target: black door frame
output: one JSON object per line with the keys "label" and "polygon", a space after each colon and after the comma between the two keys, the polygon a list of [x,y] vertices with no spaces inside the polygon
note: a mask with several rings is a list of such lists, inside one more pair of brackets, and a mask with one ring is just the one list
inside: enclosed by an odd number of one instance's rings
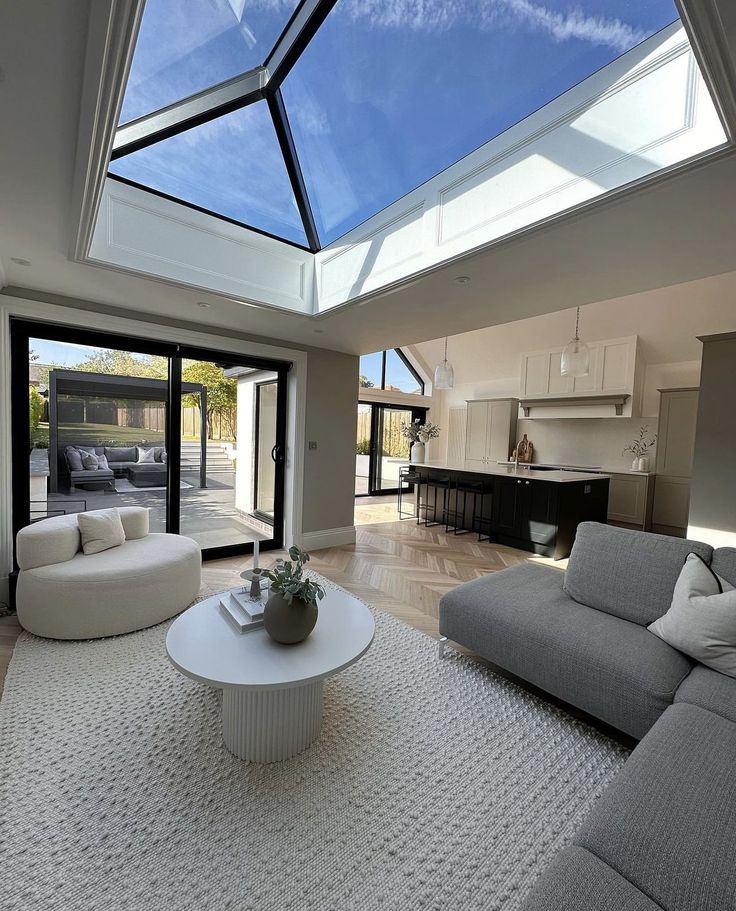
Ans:
{"label": "black door frame", "polygon": [[376,486],[378,478],[378,468],[380,456],[380,445],[382,426],[382,413],[387,410],[400,411],[410,411],[412,422],[418,418],[424,422],[428,410],[427,406],[417,406],[394,403],[359,400],[359,405],[367,405],[371,407],[369,450],[368,492],[364,494],[356,494],[355,497],[365,497],[398,494],[398,486],[393,488],[380,488]]}
{"label": "black door frame", "polygon": [[[254,438],[254,466],[253,470],[254,476],[254,515],[259,519],[269,524],[273,523],[275,518],[260,509],[258,501],[258,480],[260,468],[260,434],[261,392],[264,386],[273,385],[279,381],[271,379],[255,383]],[[279,456],[279,443],[277,439],[271,453],[271,458],[276,462]],[[277,384],[277,426],[279,411],[278,400],[279,388]]]}
{"label": "black door frame", "polygon": [[[287,380],[291,363],[247,355],[173,343],[153,341],[136,336],[11,317],[10,325],[11,375],[11,431],[13,440],[24,440],[23,445],[11,448],[13,540],[18,531],[29,523],[31,505],[28,478],[28,455],[27,442],[30,432],[28,401],[29,373],[29,340],[36,338],[156,355],[168,358],[169,366],[166,430],[167,468],[166,529],[177,533],[180,526],[181,500],[179,482],[181,453],[179,445],[171,445],[171,441],[181,439],[181,367],[183,358],[219,362],[274,372],[277,376],[277,439],[273,457],[277,464],[275,490],[273,539],[262,543],[261,550],[278,549],[283,546]],[[203,560],[253,553],[253,542],[244,542],[236,544],[203,549]],[[171,407],[171,402],[178,402],[180,407]]]}

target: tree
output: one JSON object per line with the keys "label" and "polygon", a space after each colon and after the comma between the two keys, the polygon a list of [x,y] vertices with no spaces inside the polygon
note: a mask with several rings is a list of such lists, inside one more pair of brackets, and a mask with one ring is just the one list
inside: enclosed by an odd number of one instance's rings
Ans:
{"label": "tree", "polygon": [[33,439],[39,425],[43,411],[44,403],[43,398],[35,387],[30,386],[29,389],[29,417],[30,433],[31,439]]}
{"label": "tree", "polygon": [[[234,422],[237,404],[237,380],[226,377],[222,368],[211,362],[197,361],[185,361],[182,372],[182,378],[184,382],[197,383],[205,386],[207,393],[206,411],[208,438],[213,438],[213,417],[218,412],[228,423],[232,439],[236,437]],[[198,408],[200,404],[198,395],[193,392],[182,396],[182,402],[185,406]]]}
{"label": "tree", "polygon": [[359,380],[359,386],[362,388],[371,388],[375,385],[368,377],[364,375],[360,375]]}
{"label": "tree", "polygon": [[157,355],[135,355],[127,351],[112,349],[104,349],[88,354],[74,369],[89,372],[143,378],[166,379],[168,375],[168,358]]}

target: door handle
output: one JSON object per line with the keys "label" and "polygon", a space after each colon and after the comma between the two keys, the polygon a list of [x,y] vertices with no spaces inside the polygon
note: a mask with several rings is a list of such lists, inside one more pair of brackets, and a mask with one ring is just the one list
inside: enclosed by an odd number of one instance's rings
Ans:
{"label": "door handle", "polygon": [[275,444],[271,451],[271,458],[275,463],[281,461],[283,457],[282,458],[281,448],[279,444]]}

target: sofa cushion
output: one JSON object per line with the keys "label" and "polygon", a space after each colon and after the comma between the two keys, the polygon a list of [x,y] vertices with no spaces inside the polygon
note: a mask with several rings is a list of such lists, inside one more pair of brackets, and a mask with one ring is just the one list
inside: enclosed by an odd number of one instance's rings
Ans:
{"label": "sofa cushion", "polygon": [[660,907],[613,869],[584,848],[572,845],[561,852],[536,882],[522,907],[522,911],[661,911]]}
{"label": "sofa cushion", "polygon": [[165,447],[161,446],[155,446],[154,449],[154,460],[159,463],[164,462],[163,456],[165,453]]}
{"label": "sofa cushion", "polygon": [[75,484],[84,483],[87,481],[101,481],[113,479],[115,473],[110,469],[103,469],[99,468],[94,470],[83,469],[80,471],[72,471],[70,474],[72,480]]}
{"label": "sofa cushion", "polygon": [[80,531],[82,548],[85,555],[91,555],[117,547],[125,542],[125,533],[117,507],[112,509],[96,510],[78,514],[77,519]]}
{"label": "sofa cushion", "polygon": [[137,464],[155,463],[155,447],[145,447],[137,446]]}
{"label": "sofa cushion", "polygon": [[698,707],[679,702],[670,708],[638,746],[574,840],[613,868],[668,911],[724,911],[736,908],[736,774],[736,724]]}
{"label": "sofa cushion", "polygon": [[736,548],[731,548],[723,547],[715,550],[713,555],[712,566],[713,570],[732,585],[736,587]]}
{"label": "sofa cushion", "polygon": [[672,604],[667,613],[649,626],[648,630],[698,662],[736,678],[736,589],[717,574],[696,555],[690,554],[687,559],[675,587]]}
{"label": "sofa cushion", "polygon": [[65,449],[65,458],[70,471],[78,471],[83,469],[82,458],[81,452],[73,446],[67,446]]}
{"label": "sofa cushion", "polygon": [[563,574],[555,569],[527,562],[467,583],[444,595],[440,604],[440,632],[505,669],[635,737],[641,738],[673,701],[674,693],[693,665],[687,658],[642,627],[604,612],[591,609],[571,599],[562,589]]}
{"label": "sofa cushion", "polygon": [[134,445],[133,447],[104,447],[104,452],[109,462],[130,462],[135,463],[137,460],[137,449]]}
{"label": "sofa cushion", "polygon": [[717,714],[731,721],[736,723],[736,679],[725,675],[697,663],[676,691],[674,703],[682,702],[701,707]]}
{"label": "sofa cushion", "polygon": [[82,464],[85,470],[90,471],[97,471],[100,467],[99,461],[97,456],[95,453],[85,452],[82,456]]}
{"label": "sofa cushion", "polygon": [[150,515],[149,508],[133,506],[135,507],[120,507],[118,510],[125,534],[126,541],[134,540],[146,537],[149,533]]}
{"label": "sofa cushion", "polygon": [[621,618],[643,625],[649,624],[664,614],[671,605],[673,592],[682,567],[689,553],[695,553],[709,564],[714,550],[705,543],[587,522],[579,524],[565,577],[564,589],[574,600]]}

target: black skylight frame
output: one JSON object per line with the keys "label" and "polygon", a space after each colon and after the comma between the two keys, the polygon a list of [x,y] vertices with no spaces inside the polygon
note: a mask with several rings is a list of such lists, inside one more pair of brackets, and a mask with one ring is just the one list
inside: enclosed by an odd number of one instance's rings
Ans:
{"label": "black skylight frame", "polygon": [[308,245],[303,245],[138,183],[112,174],[108,177],[135,187],[296,247],[316,254],[321,248],[316,225],[280,89],[281,85],[305,48],[339,0],[301,0],[263,65],[118,127],[113,145],[111,160],[115,160],[264,99],[270,112]]}

